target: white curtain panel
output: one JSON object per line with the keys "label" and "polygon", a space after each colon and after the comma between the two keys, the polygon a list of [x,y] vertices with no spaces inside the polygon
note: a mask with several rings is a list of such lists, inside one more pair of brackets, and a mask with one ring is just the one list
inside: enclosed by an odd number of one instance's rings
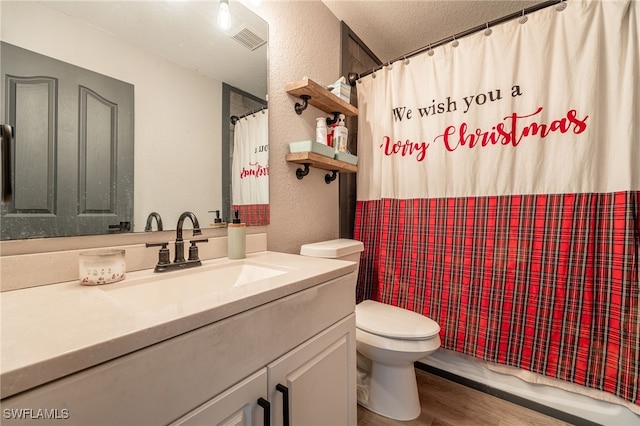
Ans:
{"label": "white curtain panel", "polygon": [[495,26],[487,37],[482,31],[460,39],[457,48],[450,43],[410,58],[409,65],[401,60],[358,81],[359,122],[358,137],[359,148],[358,200],[485,196],[492,195],[613,192],[640,189],[640,92],[639,87],[640,53],[640,2],[612,0],[601,1],[569,0],[563,12],[552,6],[531,14],[524,25],[515,20]]}

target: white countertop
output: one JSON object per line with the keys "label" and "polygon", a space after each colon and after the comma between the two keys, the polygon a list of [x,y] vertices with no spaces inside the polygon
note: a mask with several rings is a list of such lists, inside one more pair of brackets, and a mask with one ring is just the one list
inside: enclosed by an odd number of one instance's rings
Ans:
{"label": "white countertop", "polygon": [[[125,281],[99,286],[84,286],[75,281],[0,293],[1,319],[1,361],[0,365],[1,397],[3,398],[165,340],[269,302],[355,271],[356,263],[271,252],[247,254],[247,261],[283,268],[283,273],[253,283],[185,300],[167,303],[163,298],[161,281],[149,282],[183,275],[185,280],[195,277],[198,272],[233,262],[226,258],[203,261],[203,266],[181,271],[158,273],[149,270],[127,273]],[[127,299],[130,289],[139,294],[142,290],[156,292],[141,304]]]}

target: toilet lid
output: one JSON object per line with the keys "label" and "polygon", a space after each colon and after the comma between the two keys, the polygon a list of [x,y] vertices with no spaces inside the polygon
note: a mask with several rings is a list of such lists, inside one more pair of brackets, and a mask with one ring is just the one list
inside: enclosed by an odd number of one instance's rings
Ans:
{"label": "toilet lid", "polygon": [[425,340],[435,336],[440,332],[440,327],[436,322],[429,318],[418,313],[394,306],[370,300],[366,300],[356,305],[356,327],[364,331],[381,336],[391,338],[411,340]]}

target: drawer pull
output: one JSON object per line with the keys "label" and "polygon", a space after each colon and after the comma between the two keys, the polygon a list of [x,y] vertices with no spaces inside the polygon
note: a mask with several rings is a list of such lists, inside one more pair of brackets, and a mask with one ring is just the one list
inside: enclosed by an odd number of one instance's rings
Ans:
{"label": "drawer pull", "polygon": [[270,403],[265,399],[261,397],[257,400],[257,404],[263,408],[264,410],[264,418],[263,422],[264,426],[270,426]]}
{"label": "drawer pull", "polygon": [[289,426],[290,422],[289,421],[289,389],[285,386],[281,384],[277,384],[275,389],[283,394],[283,426]]}

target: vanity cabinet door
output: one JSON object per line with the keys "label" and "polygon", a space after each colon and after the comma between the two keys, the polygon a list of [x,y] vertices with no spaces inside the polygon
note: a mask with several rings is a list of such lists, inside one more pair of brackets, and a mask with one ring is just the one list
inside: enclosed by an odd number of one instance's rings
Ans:
{"label": "vanity cabinet door", "polygon": [[268,366],[269,392],[271,404],[272,424],[278,426],[287,424],[284,419],[288,414],[288,425],[322,426],[331,425],[336,426],[357,424],[356,397],[355,315],[352,314],[275,361]]}
{"label": "vanity cabinet door", "polygon": [[263,368],[234,386],[200,406],[171,424],[173,426],[198,426],[202,425],[231,426],[263,426],[265,411],[270,409],[258,404],[258,399],[263,398],[266,403],[267,377],[267,369]]}

